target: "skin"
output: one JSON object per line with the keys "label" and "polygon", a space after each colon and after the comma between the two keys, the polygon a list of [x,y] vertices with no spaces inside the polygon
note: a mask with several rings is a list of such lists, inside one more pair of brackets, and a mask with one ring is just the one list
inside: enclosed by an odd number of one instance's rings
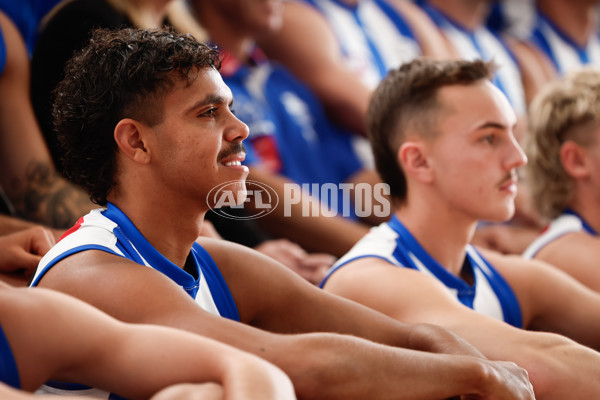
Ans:
{"label": "skin", "polygon": [[[589,133],[592,137],[591,144],[587,146],[582,146],[572,141],[567,141],[561,146],[558,157],[572,184],[571,200],[565,205],[580,215],[596,232],[600,231],[600,214],[597,209],[597,205],[600,198],[600,178],[598,171],[600,164],[600,128],[597,124],[591,128]],[[597,258],[600,254],[600,239],[585,232],[572,232],[559,237],[545,246],[535,255],[535,259],[548,262],[564,271],[583,284],[600,293],[600,278],[596,272]]]}
{"label": "skin", "polygon": [[10,284],[14,285],[25,286],[35,271],[39,262],[44,254],[55,244],[55,239],[51,231],[40,226],[35,226],[30,228],[14,233],[0,237],[0,247],[2,250],[0,253],[0,279]]}
{"label": "skin", "polygon": [[[163,274],[111,254],[92,250],[72,255],[62,260],[42,278],[40,285],[72,294],[122,321],[172,326],[214,338],[270,360],[288,374],[300,398],[338,398],[353,399],[376,398],[439,399],[464,394],[483,399],[529,399],[533,397],[526,375],[512,363],[493,363],[479,357],[479,353],[451,332],[429,325],[407,326],[359,305],[321,291],[271,259],[244,247],[218,240],[200,239],[219,267],[236,302],[242,324],[206,312],[186,293]],[[115,128],[114,136],[118,146],[117,158],[120,174],[117,180],[118,190],[111,191],[109,200],[123,210],[154,247],[175,264],[183,268],[204,213],[208,210],[206,195],[214,184],[238,180],[231,188],[241,191],[238,201],[243,200],[243,181],[248,172],[246,167],[228,161],[244,159],[238,145],[248,134],[248,128],[231,113],[232,96],[216,70],[204,69],[190,86],[180,84],[164,97],[162,122],[152,127],[130,119],[121,120]],[[451,354],[431,354],[416,349]],[[309,332],[337,332],[302,334]]]}
{"label": "skin", "polygon": [[[148,325],[130,325],[117,321],[87,304],[60,293],[44,289],[19,289],[0,283],[0,321],[15,358],[23,391],[33,392],[49,378],[71,382],[75,381],[82,382],[134,399],[148,398],[167,386],[189,382],[213,382],[222,386],[222,399],[268,398],[273,399],[295,399],[294,391],[289,380],[280,370],[260,359],[215,341],[178,330]],[[202,393],[203,387],[197,385],[197,392]],[[6,387],[0,387],[0,392],[6,391]],[[192,393],[193,386],[187,389]]]}
{"label": "skin", "polygon": [[[219,400],[223,398],[222,393],[222,388],[216,384],[209,383],[207,384],[178,384],[170,386],[151,397],[151,400],[179,400],[183,399],[192,400]],[[56,400],[56,395],[48,395],[32,394],[14,389],[0,382],[0,394],[4,400]],[[69,396],[69,400],[90,400],[94,398],[85,396]]]}
{"label": "skin", "polygon": [[[282,26],[276,35],[262,36],[258,42],[268,56],[281,62],[310,87],[322,101],[332,118],[350,130],[365,135],[365,117],[372,89],[360,81],[356,74],[348,68],[337,40],[327,21],[319,12],[309,5],[293,1],[285,3]],[[414,33],[425,55],[437,58],[444,58],[452,56],[452,52],[433,24],[418,7],[405,0],[390,0],[390,4],[398,9],[399,13],[404,16]],[[351,5],[356,1],[346,1]]]}
{"label": "skin", "polygon": [[[501,221],[512,217],[516,192],[515,169],[527,161],[513,134],[516,118],[505,97],[490,82],[482,81],[468,86],[458,85],[442,87],[438,92],[439,110],[435,138],[423,140],[418,131],[410,131],[398,150],[398,161],[407,175],[408,197],[394,213],[431,256],[454,275],[468,282],[472,279],[462,268],[467,244],[471,238],[478,220]],[[491,359],[513,360],[528,370],[537,399],[562,399],[571,397],[574,391],[583,398],[596,398],[600,392],[600,384],[592,377],[598,374],[600,354],[558,334],[522,330],[478,313],[460,304],[441,282],[429,275],[407,268],[399,268],[383,260],[366,257],[352,262],[331,276],[324,289],[359,302],[399,320],[414,322],[435,322],[460,334]],[[591,317],[590,309],[600,308],[600,297],[547,264],[487,252],[483,253],[510,284],[519,300],[525,328],[561,333],[589,346],[600,347],[597,334],[600,324]]]}
{"label": "skin", "polygon": [[[303,195],[302,201],[291,206],[291,215],[285,216],[283,207],[279,207],[270,214],[258,220],[262,227],[276,237],[284,237],[298,244],[310,253],[301,261],[308,267],[297,268],[298,264],[285,262],[287,258],[296,258],[295,254],[289,251],[289,247],[279,247],[278,252],[285,252],[286,257],[277,259],[306,276],[314,276],[312,264],[321,270],[329,267],[323,254],[312,254],[311,252],[327,253],[339,257],[351,248],[368,230],[368,225],[337,216],[333,217],[313,216],[308,218],[302,209],[302,204],[317,202],[314,197]],[[219,43],[220,48],[228,52],[240,63],[247,63],[249,55],[256,44],[256,38],[271,36],[279,32],[282,22],[283,2],[276,0],[272,1],[258,0],[247,1],[235,0],[225,1],[196,1],[192,4],[195,14],[207,31],[214,42]],[[249,179],[268,185],[283,199],[285,195],[284,185],[294,183],[287,178],[272,172],[259,165],[253,165],[250,169]],[[361,170],[349,178],[347,183],[375,183],[379,181],[372,171]],[[364,220],[367,224],[378,223],[382,221]]]}
{"label": "skin", "polygon": [[68,228],[82,215],[86,213],[94,207],[85,193],[80,189],[67,181],[56,171],[36,120],[29,97],[29,62],[25,45],[15,26],[6,15],[0,12],[0,22],[7,52],[7,60],[5,68],[0,77],[0,171],[0,183],[19,217],[56,228]]}
{"label": "skin", "polygon": [[[525,182],[519,185],[518,195],[515,201],[516,208],[510,224],[497,225],[493,224],[475,233],[474,243],[503,253],[520,254],[539,233],[543,226],[542,220],[536,210],[530,206],[529,191]],[[428,0],[428,3],[468,30],[473,30],[484,28],[493,3],[488,0]],[[514,47],[518,47],[517,54],[521,57],[517,57],[521,83],[524,91],[525,101],[532,98],[541,87],[537,82],[544,74],[540,72],[539,60],[529,56],[528,48],[516,40],[503,41],[510,53],[515,53]],[[520,114],[515,129],[515,135],[521,144],[526,135],[527,119],[526,114]],[[449,45],[454,47],[450,36],[446,36]],[[447,35],[444,29],[439,28],[440,34]],[[456,52],[460,53],[460,48],[454,48]]]}
{"label": "skin", "polygon": [[[594,29],[597,17],[595,11],[598,4],[598,0],[580,0],[569,2],[558,0],[536,0],[536,7],[575,43],[583,47],[587,42]],[[545,84],[558,77],[558,72],[550,59],[534,44],[529,41],[521,41],[510,39],[514,53],[521,67],[528,101],[531,101],[543,86]]]}

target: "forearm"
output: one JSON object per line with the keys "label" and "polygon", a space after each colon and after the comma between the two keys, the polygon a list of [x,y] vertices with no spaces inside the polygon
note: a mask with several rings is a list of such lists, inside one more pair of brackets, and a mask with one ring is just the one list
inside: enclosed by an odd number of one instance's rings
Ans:
{"label": "forearm", "polygon": [[524,347],[512,358],[529,372],[530,379],[534,387],[537,399],[544,400],[555,400],[571,398],[575,392],[577,398],[586,399],[600,398],[600,382],[597,378],[600,374],[600,353],[558,335],[542,333],[535,339],[535,343]]}
{"label": "forearm", "polygon": [[[441,399],[464,394],[480,394],[497,390],[507,390],[494,363],[481,359],[468,356],[439,355],[378,345],[352,337],[314,334],[303,336],[300,340],[303,344],[294,346],[292,351],[288,353],[289,366],[285,367],[291,377],[301,398],[306,399],[314,398],[327,399],[333,398],[354,399],[376,398],[381,399]],[[311,357],[306,354],[318,354]]]}
{"label": "forearm", "polygon": [[[14,389],[0,382],[0,397],[4,400],[56,400],[57,397],[54,395],[35,395],[31,393],[19,390]],[[76,396],[69,396],[69,400],[94,400],[90,397]]]}
{"label": "forearm", "polygon": [[430,324],[419,324],[417,325],[411,325],[411,327],[408,347],[412,349],[436,353],[463,355],[467,355],[484,358],[483,354],[472,345],[459,336],[448,330],[439,326]]}
{"label": "forearm", "polygon": [[299,193],[300,198],[296,201],[291,202],[289,185],[294,185],[294,183],[283,177],[265,171],[258,168],[251,168],[250,178],[265,184],[275,190],[280,201],[272,212],[265,216],[260,221],[267,230],[277,236],[285,237],[298,244],[306,250],[313,252],[325,252],[339,257],[346,253],[358,240],[368,232],[367,226],[340,216],[332,217],[325,217],[321,211],[322,206],[317,199],[299,190],[294,191],[295,195]]}
{"label": "forearm", "polygon": [[247,353],[237,352],[232,356],[223,371],[224,375],[223,380],[224,395],[223,400],[239,400],[254,399],[273,400],[296,399],[291,381],[283,371],[266,361]]}
{"label": "forearm", "polygon": [[4,215],[0,215],[0,236],[2,236],[20,231],[36,226],[36,224],[32,222],[26,221],[22,219],[12,217]]}
{"label": "forearm", "polygon": [[10,185],[5,185],[5,190],[17,213],[22,218],[56,228],[69,228],[82,216],[95,207],[84,192],[79,188],[66,180],[50,165],[44,162],[32,161],[28,166],[25,175],[15,181]]}
{"label": "forearm", "polygon": [[[319,326],[314,326],[314,331],[333,331],[360,337],[382,344],[397,347],[437,353],[457,354],[484,357],[481,353],[471,344],[450,330],[434,324],[410,323],[402,322],[363,305],[339,296],[323,291],[318,302],[310,306],[326,310],[335,310],[335,312],[325,313],[323,319],[318,321]],[[353,318],[348,320],[347,316],[352,314]]]}

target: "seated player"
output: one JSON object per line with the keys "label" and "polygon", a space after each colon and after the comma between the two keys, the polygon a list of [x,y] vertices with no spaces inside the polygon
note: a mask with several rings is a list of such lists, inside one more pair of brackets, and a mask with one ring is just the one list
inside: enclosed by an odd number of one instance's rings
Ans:
{"label": "seated player", "polygon": [[117,31],[96,30],[88,46],[70,61],[63,81],[59,84],[54,108],[56,128],[66,149],[65,167],[70,176],[89,191],[92,200],[106,207],[84,216],[41,260],[32,285],[57,289],[84,300],[122,321],[173,326],[214,338],[270,360],[289,375],[300,398],[378,399],[392,392],[405,399],[439,399],[462,395],[478,398],[533,399],[526,374],[512,362],[491,362],[449,330],[430,325],[406,325],[360,305],[321,291],[278,263],[250,249],[220,240],[203,239],[196,243],[203,217],[212,204],[208,195],[217,185],[239,205],[246,197],[243,141],[248,135],[248,128],[232,113],[233,96],[218,72],[219,52],[185,34],[129,29]]}
{"label": "seated player", "polygon": [[526,150],[529,157],[528,174],[535,206],[551,223],[538,238],[525,250],[524,257],[548,261],[595,291],[600,291],[600,274],[598,274],[597,261],[600,254],[600,240],[597,235],[600,230],[600,216],[598,212],[598,198],[596,194],[600,188],[600,181],[597,177],[600,160],[598,150],[600,143],[600,72],[593,69],[586,69],[567,76],[549,85],[532,104],[529,134]]}
{"label": "seated player", "polygon": [[[389,222],[372,229],[349,253],[336,263],[323,284],[325,290],[359,302],[402,321],[436,323],[451,329],[466,338],[489,358],[514,361],[528,369],[537,399],[562,399],[571,397],[594,398],[600,394],[600,383],[590,376],[598,373],[600,354],[586,346],[600,348],[600,296],[565,274],[546,264],[491,252],[481,253],[468,244],[479,220],[504,221],[513,215],[517,180],[516,169],[525,163],[526,159],[513,134],[516,116],[505,96],[489,81],[494,69],[482,61],[446,61],[416,60],[391,72],[377,89],[370,105],[368,129],[379,173],[390,186],[395,206],[394,215]],[[553,333],[532,332],[520,328],[557,332]]]}
{"label": "seated player", "polygon": [[528,39],[535,45],[536,50],[541,54],[552,69],[555,77],[564,75],[577,70],[584,66],[600,66],[600,33],[597,26],[597,1],[536,0],[536,13],[534,25]]}

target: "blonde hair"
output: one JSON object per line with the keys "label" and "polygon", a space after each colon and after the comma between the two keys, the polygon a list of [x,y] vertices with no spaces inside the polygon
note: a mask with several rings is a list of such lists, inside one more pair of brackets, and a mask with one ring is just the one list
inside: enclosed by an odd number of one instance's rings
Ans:
{"label": "blonde hair", "polygon": [[528,131],[524,145],[529,161],[526,171],[533,202],[535,207],[542,216],[552,219],[561,214],[572,199],[574,181],[565,170],[560,159],[560,149],[565,141],[572,141],[583,147],[587,147],[595,143],[593,130],[600,122],[600,71],[592,69],[582,69],[549,84],[533,99],[529,112]]}

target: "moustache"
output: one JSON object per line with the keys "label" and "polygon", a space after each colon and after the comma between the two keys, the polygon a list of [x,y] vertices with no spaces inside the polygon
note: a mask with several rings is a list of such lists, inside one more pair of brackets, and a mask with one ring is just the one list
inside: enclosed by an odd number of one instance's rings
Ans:
{"label": "moustache", "polygon": [[241,153],[247,154],[244,146],[242,143],[238,142],[231,146],[230,148],[224,149],[218,154],[218,159],[219,161],[229,156]]}

